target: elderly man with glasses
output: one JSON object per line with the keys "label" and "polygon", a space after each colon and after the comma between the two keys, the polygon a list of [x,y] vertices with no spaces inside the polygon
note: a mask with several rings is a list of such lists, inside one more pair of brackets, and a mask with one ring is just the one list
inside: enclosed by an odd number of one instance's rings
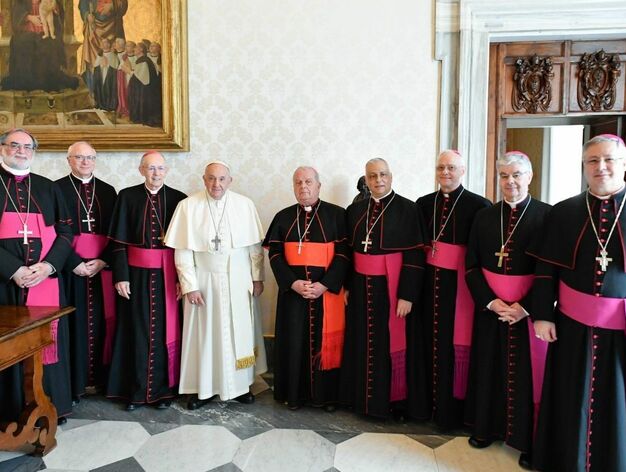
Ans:
{"label": "elderly man with glasses", "polygon": [[[46,178],[31,172],[31,165],[34,159],[38,141],[25,129],[13,129],[0,136],[2,162],[0,166],[0,260],[0,305],[53,306],[66,304],[61,271],[71,250],[73,236],[70,224],[71,219],[58,186]],[[52,325],[52,333],[55,343],[43,352],[44,371],[43,376],[44,388],[57,409],[60,425],[66,421],[65,417],[72,411],[69,372],[68,326],[67,318],[63,317]],[[24,400],[22,367],[19,365],[0,371],[0,421],[15,420],[22,410]]]}
{"label": "elderly man with glasses", "polygon": [[531,197],[528,188],[533,176],[531,162],[524,153],[512,150],[496,161],[500,190],[503,200],[477,213],[470,233],[466,259],[466,280],[475,304],[475,311],[465,418],[473,431],[468,443],[475,448],[488,447],[493,440],[501,440],[521,452],[519,463],[522,468],[530,468],[535,413],[539,403],[547,343],[536,338],[529,316],[533,315],[531,304],[533,294],[531,290],[536,260],[526,254],[526,250],[540,234],[540,230],[550,206]]}
{"label": "elderly man with glasses", "polygon": [[168,169],[164,158],[158,151],[148,151],[141,158],[139,170],[145,179],[144,183],[121,190],[114,208],[108,237],[114,241],[111,256],[117,299],[117,324],[106,396],[126,401],[126,409],[130,411],[147,404],[160,409],[168,408],[172,398],[176,395],[179,377],[181,340],[180,309],[179,305],[180,293],[174,262],[174,250],[164,246],[164,236],[177,204],[187,195],[164,184]]}
{"label": "elderly man with glasses", "polygon": [[588,185],[587,190],[556,205],[549,215],[542,235],[543,243],[535,253],[538,258],[535,286],[536,297],[532,312],[537,337],[549,342],[544,388],[535,444],[534,464],[539,470],[562,471],[626,471],[626,319],[625,314],[626,282],[624,234],[626,230],[626,215],[623,211],[626,192],[624,181],[626,148],[621,137],[606,134],[594,137],[583,146],[582,158],[584,176]]}
{"label": "elderly man with glasses", "polygon": [[80,141],[68,146],[67,157],[70,173],[56,181],[60,188],[72,217],[72,229],[75,236],[72,251],[65,266],[64,274],[67,285],[68,303],[77,309],[70,318],[70,337],[72,394],[75,404],[84,393],[94,393],[104,386],[106,379],[106,367],[110,362],[115,323],[115,292],[112,280],[112,273],[108,265],[110,261],[110,246],[107,234],[117,194],[113,187],[95,176],[96,152],[88,142]]}

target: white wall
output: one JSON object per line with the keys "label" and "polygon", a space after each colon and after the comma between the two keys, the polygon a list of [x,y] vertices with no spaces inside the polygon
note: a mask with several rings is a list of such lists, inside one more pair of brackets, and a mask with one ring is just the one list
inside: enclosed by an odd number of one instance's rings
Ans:
{"label": "white wall", "polygon": [[[421,0],[188,0],[189,36],[190,153],[167,153],[171,169],[166,183],[187,192],[201,189],[201,174],[206,160],[217,158],[228,161],[234,169],[233,189],[251,197],[256,203],[265,228],[277,210],[292,203],[291,174],[298,165],[316,165],[322,177],[322,198],[346,206],[355,194],[356,181],[366,160],[379,155],[390,162],[396,191],[412,199],[433,190],[438,113],[439,76],[437,63],[433,59],[433,1]],[[119,189],[142,181],[136,170],[138,153],[100,152],[96,174]],[[64,156],[58,153],[39,153],[33,170],[55,179],[67,173]],[[272,323],[276,288],[268,265],[266,291],[262,300],[266,333],[274,332]]]}

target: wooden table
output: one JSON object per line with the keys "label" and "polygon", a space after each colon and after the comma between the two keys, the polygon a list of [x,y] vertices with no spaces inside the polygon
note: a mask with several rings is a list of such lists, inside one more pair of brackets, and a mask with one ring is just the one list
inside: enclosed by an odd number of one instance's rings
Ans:
{"label": "wooden table", "polygon": [[50,325],[52,321],[74,311],[74,307],[44,307],[4,306],[0,305],[0,371],[23,360],[25,407],[17,422],[9,423],[4,429],[0,429],[0,450],[15,450],[26,444],[33,444],[34,454],[45,455],[56,446],[57,414],[56,409],[44,391],[42,382],[43,378],[42,349],[52,343]]}

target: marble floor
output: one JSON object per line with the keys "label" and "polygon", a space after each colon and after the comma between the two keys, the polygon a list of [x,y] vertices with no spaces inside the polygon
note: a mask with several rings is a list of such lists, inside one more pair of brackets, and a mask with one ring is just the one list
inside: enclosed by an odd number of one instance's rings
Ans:
{"label": "marble floor", "polygon": [[252,405],[243,405],[233,401],[212,403],[196,411],[186,411],[184,399],[178,399],[167,411],[144,407],[132,412],[125,411],[121,405],[97,396],[83,398],[66,425],[60,427],[57,436],[58,446],[44,458],[37,458],[19,453],[0,452],[0,472],[28,472],[42,470],[53,472],[97,471],[102,472],[166,472],[205,471],[238,472],[300,471],[383,472],[422,471],[445,472],[468,471],[493,472],[522,470],[517,465],[518,453],[498,442],[481,451],[468,447],[466,434],[460,430],[457,435],[440,435],[431,425],[424,423],[371,420],[342,409],[330,414],[321,409],[307,408],[291,411],[273,401],[271,391],[263,379],[258,379],[253,388],[257,401]]}

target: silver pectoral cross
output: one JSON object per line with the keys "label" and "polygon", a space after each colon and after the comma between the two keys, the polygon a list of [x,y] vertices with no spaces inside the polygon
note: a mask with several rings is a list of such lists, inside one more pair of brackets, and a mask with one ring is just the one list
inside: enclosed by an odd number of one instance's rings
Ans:
{"label": "silver pectoral cross", "polygon": [[84,223],[87,223],[89,233],[90,231],[91,233],[92,229],[91,223],[96,221],[95,220],[95,219],[90,217],[90,215],[88,212],[86,219],[84,219],[80,220]]}
{"label": "silver pectoral cross", "polygon": [[436,242],[434,241],[432,242],[431,253],[431,257],[434,258],[435,256],[436,250],[437,252],[436,246]]}
{"label": "silver pectoral cross", "polygon": [[608,256],[608,252],[604,249],[603,248],[600,252],[600,256],[595,258],[596,261],[600,263],[601,269],[604,272],[606,272],[607,267],[609,263],[613,261],[613,259],[609,257]]}
{"label": "silver pectoral cross", "polygon": [[498,268],[502,267],[502,262],[504,257],[508,257],[509,255],[509,253],[508,252],[504,252],[504,246],[502,246],[499,252],[496,252],[493,254],[499,258],[497,265]]}
{"label": "silver pectoral cross", "polygon": [[215,251],[219,251],[220,250],[220,246],[221,240],[219,237],[220,236],[216,234],[215,238],[210,241],[213,243],[214,243],[214,249]]}
{"label": "silver pectoral cross", "polygon": [[299,241],[298,246],[297,253],[300,254],[301,254],[302,246],[302,241]]}
{"label": "silver pectoral cross", "polygon": [[23,235],[23,244],[26,245],[28,244],[28,235],[32,235],[34,233],[33,232],[28,230],[27,223],[23,223],[23,230],[18,230],[17,233]]}
{"label": "silver pectoral cross", "polygon": [[368,247],[372,245],[372,241],[369,240],[369,234],[367,234],[365,240],[360,243],[363,244],[364,248],[364,253],[367,253],[368,249]]}

